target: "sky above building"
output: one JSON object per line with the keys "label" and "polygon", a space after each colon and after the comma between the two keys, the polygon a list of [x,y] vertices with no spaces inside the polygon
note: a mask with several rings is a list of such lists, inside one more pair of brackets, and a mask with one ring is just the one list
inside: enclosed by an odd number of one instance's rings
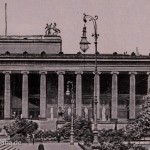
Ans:
{"label": "sky above building", "polygon": [[[99,36],[98,41],[98,49],[99,53],[114,53],[112,52],[122,53],[126,52],[130,55],[132,51],[136,52],[136,46],[140,54],[144,55],[148,55],[150,52],[150,0],[0,0],[0,35],[4,35],[5,31],[5,3],[7,3],[7,7],[8,35],[44,35],[46,23],[50,24],[56,22],[58,27],[61,31],[62,43],[62,48],[64,53],[76,53],[80,51],[79,43],[81,39],[83,26],[84,26],[83,17],[83,13],[85,13],[93,16],[98,15],[97,23]],[[91,36],[94,30],[92,22],[86,22],[87,30],[87,40],[91,43],[90,47],[86,53],[94,53],[94,38]]]}

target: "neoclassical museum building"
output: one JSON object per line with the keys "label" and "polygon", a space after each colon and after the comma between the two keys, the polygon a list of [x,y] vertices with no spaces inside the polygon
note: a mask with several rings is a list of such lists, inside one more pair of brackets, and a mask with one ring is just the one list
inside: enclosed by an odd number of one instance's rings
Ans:
{"label": "neoclassical museum building", "polygon": [[[0,36],[0,120],[0,125],[10,121],[15,117],[22,117],[32,119],[39,122],[42,128],[53,128],[57,125],[58,112],[58,108],[64,109],[64,116],[66,117],[70,115],[71,101],[71,96],[66,95],[67,86],[67,82],[72,81],[73,85],[74,110],[76,115],[85,117],[91,119],[93,115],[94,84],[96,84],[97,96],[98,103],[97,106],[97,115],[99,127],[110,127],[114,124],[114,120],[118,120],[118,126],[121,126],[125,124],[130,120],[135,119],[142,107],[143,100],[143,96],[147,94],[147,92],[150,87],[150,56],[135,55],[134,51],[131,55],[114,53],[110,54],[97,54],[97,62],[98,74],[96,77],[94,73],[95,58],[95,54],[83,54],[79,52],[75,54],[64,54],[62,50],[62,40],[60,36],[56,35],[46,36],[39,35],[35,36]],[[97,78],[96,82],[93,81]]]}

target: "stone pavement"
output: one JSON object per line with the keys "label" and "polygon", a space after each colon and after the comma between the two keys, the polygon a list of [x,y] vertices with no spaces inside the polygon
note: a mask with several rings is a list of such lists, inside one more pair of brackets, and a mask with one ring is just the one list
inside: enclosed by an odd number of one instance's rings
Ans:
{"label": "stone pavement", "polygon": [[[78,145],[78,143],[75,143],[73,147],[72,146],[71,148],[69,143],[43,143],[44,145],[45,150],[82,150]],[[34,145],[31,143],[27,144],[22,144],[17,146],[13,146],[16,148],[20,150],[38,150],[38,145],[41,143],[35,143]]]}

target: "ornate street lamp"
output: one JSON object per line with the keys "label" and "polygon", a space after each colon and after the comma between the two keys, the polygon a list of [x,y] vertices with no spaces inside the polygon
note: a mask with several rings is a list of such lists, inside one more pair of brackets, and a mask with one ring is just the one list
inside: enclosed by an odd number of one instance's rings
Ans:
{"label": "ornate street lamp", "polygon": [[[74,110],[74,97],[73,86],[73,82],[72,81],[68,81],[67,84],[67,88],[66,95],[69,95],[67,96],[71,95],[71,125],[70,138],[70,145],[74,145],[74,127],[73,129],[74,121],[74,116],[73,118]],[[69,86],[71,86],[71,90],[70,92]]]}
{"label": "ornate street lamp", "polygon": [[[93,17],[89,15],[84,14],[83,20],[85,24],[88,21],[86,20],[91,21],[92,21],[94,28],[94,33],[91,35],[93,36],[95,41],[94,40],[95,48],[95,71],[94,69],[95,77],[95,82],[94,87],[95,91],[94,100],[94,131],[93,129],[94,138],[92,146],[92,149],[98,150],[100,145],[99,146],[98,135],[97,120],[97,102],[98,104],[97,97],[97,85],[96,87],[97,80],[96,76],[98,75],[97,68],[97,52],[98,54],[97,47],[97,41],[99,34],[97,34],[97,22],[96,22],[98,18],[98,16]],[[86,28],[84,24],[83,31],[83,36],[81,38],[80,47],[83,52],[88,51],[86,50],[90,47],[87,45],[91,44],[87,41],[86,32]]]}
{"label": "ornate street lamp", "polygon": [[87,45],[92,44],[87,41],[86,32],[86,26],[84,24],[83,31],[82,30],[83,34],[81,38],[80,47],[81,50],[85,53],[89,47],[89,46]]}

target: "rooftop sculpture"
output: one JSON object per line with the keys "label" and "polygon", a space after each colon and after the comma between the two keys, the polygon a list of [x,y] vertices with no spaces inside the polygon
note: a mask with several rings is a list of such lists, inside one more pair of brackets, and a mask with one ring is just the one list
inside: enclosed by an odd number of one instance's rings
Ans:
{"label": "rooftop sculpture", "polygon": [[[46,36],[55,35],[56,35],[61,32],[60,31],[57,27],[56,29],[56,26],[58,24],[54,23],[52,27],[52,22],[49,26],[49,24],[46,24],[45,30],[45,34]],[[53,30],[53,31],[52,32],[52,30]]]}

